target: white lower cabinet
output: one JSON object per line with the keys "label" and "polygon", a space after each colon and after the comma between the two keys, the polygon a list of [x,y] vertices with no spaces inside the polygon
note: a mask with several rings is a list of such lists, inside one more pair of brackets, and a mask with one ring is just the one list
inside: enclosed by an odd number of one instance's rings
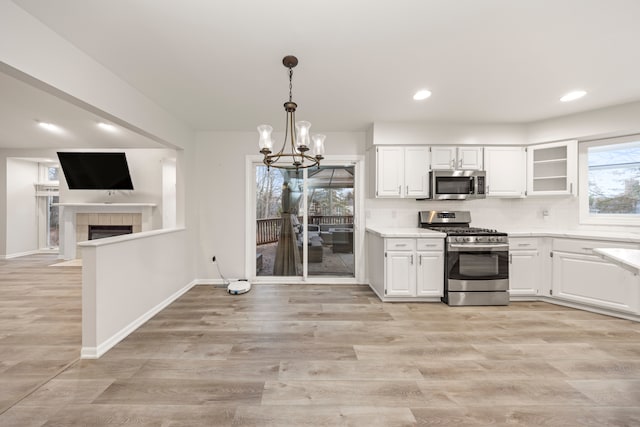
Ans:
{"label": "white lower cabinet", "polygon": [[[374,244],[378,236],[371,236],[370,239],[373,243],[369,245],[368,250],[374,250],[383,245],[384,250],[383,276],[384,280],[381,284],[374,276],[369,279],[381,298],[423,298],[437,301],[443,294],[444,274],[444,238],[382,238],[382,245]],[[377,265],[370,265],[370,271],[374,274],[379,271]],[[375,254],[369,254],[370,262],[376,263]]]}
{"label": "white lower cabinet", "polygon": [[439,251],[417,251],[417,269],[416,292],[416,296],[433,297],[439,297],[443,296],[444,266],[444,254],[442,250]]}
{"label": "white lower cabinet", "polygon": [[552,274],[552,297],[614,310],[631,313],[638,313],[640,309],[640,288],[637,276],[627,270],[607,261],[592,253],[593,247],[632,247],[636,245],[628,245],[609,242],[580,241],[570,241],[566,239],[555,239],[553,243]]}
{"label": "white lower cabinet", "polygon": [[414,261],[415,255],[414,251],[387,251],[385,265],[385,296],[415,296],[416,290],[416,269]]}
{"label": "white lower cabinet", "polygon": [[512,297],[519,297],[536,296],[540,293],[541,269],[541,262],[537,239],[533,238],[514,238],[510,237],[509,242],[510,249],[509,258],[509,295]]}

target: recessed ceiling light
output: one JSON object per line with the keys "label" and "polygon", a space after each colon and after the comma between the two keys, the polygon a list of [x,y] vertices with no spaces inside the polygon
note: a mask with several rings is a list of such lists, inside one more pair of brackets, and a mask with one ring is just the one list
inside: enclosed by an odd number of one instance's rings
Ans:
{"label": "recessed ceiling light", "polygon": [[106,131],[113,132],[114,132],[117,130],[115,126],[111,124],[102,122],[99,122],[97,126]]}
{"label": "recessed ceiling light", "polygon": [[432,93],[428,90],[427,89],[423,89],[418,91],[414,94],[413,99],[418,101],[426,99],[430,97]]}
{"label": "recessed ceiling light", "polygon": [[585,96],[586,95],[586,91],[582,90],[575,90],[577,91],[573,91],[566,94],[562,97],[560,99],[561,102],[567,102],[571,101],[576,100]]}
{"label": "recessed ceiling light", "polygon": [[54,124],[46,122],[42,122],[38,121],[38,126],[39,126],[51,132],[59,133],[61,132],[61,128]]}

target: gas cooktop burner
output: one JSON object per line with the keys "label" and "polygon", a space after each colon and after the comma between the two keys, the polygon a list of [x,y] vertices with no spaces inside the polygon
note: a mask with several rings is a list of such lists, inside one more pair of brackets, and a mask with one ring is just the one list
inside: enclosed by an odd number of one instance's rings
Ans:
{"label": "gas cooktop burner", "polygon": [[460,226],[456,227],[451,227],[429,226],[425,227],[436,231],[444,232],[448,235],[506,235],[506,233],[501,233],[494,229],[482,228]]}

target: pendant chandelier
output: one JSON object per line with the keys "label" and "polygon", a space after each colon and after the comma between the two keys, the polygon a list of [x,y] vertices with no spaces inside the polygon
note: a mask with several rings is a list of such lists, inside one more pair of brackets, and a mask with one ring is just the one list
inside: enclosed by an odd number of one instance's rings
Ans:
{"label": "pendant chandelier", "polygon": [[282,61],[284,66],[289,69],[289,100],[284,105],[286,116],[285,136],[282,148],[277,152],[273,154],[273,143],[271,136],[273,129],[270,125],[261,125],[257,127],[260,136],[259,141],[260,152],[264,155],[263,163],[269,168],[273,167],[283,169],[295,170],[319,166],[324,154],[324,141],[326,136],[321,134],[309,135],[311,123],[304,121],[295,122],[295,112],[298,105],[292,101],[292,85],[293,69],[298,63],[298,59],[294,56],[285,56]]}

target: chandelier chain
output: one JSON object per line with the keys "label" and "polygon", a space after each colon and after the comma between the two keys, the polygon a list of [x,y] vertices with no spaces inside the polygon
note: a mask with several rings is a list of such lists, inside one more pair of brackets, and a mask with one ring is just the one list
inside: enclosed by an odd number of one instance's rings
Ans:
{"label": "chandelier chain", "polygon": [[292,68],[289,68],[289,102],[292,102],[292,80],[293,72]]}

